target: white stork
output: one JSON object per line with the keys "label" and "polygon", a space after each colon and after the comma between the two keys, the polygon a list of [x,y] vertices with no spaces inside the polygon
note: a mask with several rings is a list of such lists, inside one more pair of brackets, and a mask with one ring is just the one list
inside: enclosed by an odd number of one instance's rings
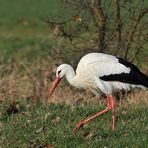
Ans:
{"label": "white stork", "polygon": [[120,58],[110,55],[102,53],[90,53],[81,58],[79,62],[75,73],[74,69],[70,65],[66,64],[63,64],[58,67],[56,73],[56,78],[52,85],[48,98],[50,98],[58,84],[63,77],[66,77],[67,81],[73,86],[77,88],[87,89],[89,90],[97,96],[101,90],[107,97],[107,108],[91,117],[83,121],[79,122],[76,126],[73,131],[73,133],[75,132],[82,126],[87,122],[111,110],[112,108],[112,126],[113,132],[115,129],[115,118],[116,100],[114,96],[114,92],[124,89],[124,90],[128,90],[133,87],[148,87],[148,76],[147,76],[141,72],[140,71],[136,66],[129,62],[121,58]]}

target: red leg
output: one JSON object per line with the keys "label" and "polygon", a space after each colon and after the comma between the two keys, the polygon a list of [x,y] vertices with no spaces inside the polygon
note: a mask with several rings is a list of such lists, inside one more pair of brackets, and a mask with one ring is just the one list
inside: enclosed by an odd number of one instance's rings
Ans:
{"label": "red leg", "polygon": [[115,122],[116,118],[115,114],[117,105],[116,100],[114,96],[113,95],[111,100],[112,114],[112,130],[115,131]]}
{"label": "red leg", "polygon": [[111,101],[110,96],[107,96],[107,108],[102,111],[87,119],[83,121],[79,122],[73,130],[73,134],[74,133],[81,127],[86,123],[95,118],[101,115],[101,114],[105,114],[103,113],[107,112],[111,110]]}

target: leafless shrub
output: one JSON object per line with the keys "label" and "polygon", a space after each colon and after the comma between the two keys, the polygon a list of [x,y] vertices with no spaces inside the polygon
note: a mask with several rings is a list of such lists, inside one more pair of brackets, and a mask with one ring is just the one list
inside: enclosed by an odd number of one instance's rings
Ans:
{"label": "leafless shrub", "polygon": [[[90,51],[92,52],[96,51],[101,52],[111,52],[114,54],[119,55],[125,58],[130,60],[134,60],[146,44],[146,29],[146,16],[148,13],[148,9],[145,5],[146,1],[145,0],[127,1],[111,0],[107,1],[97,0],[81,0],[83,1],[77,0],[61,0],[61,7],[63,7],[63,15],[62,20],[57,17],[53,18],[49,16],[49,17],[42,19],[51,26],[55,26],[53,29],[54,34],[58,36],[62,36],[69,39],[71,42],[74,39],[80,39],[73,46],[77,46],[76,48],[78,48],[77,44],[82,43],[84,49],[88,47],[88,43],[90,43]],[[64,19],[64,9],[67,9],[70,8],[72,13],[69,16],[69,18],[65,17]],[[89,35],[89,37],[86,36],[86,31]]]}
{"label": "leafless shrub", "polygon": [[[9,74],[6,75],[1,79],[0,84],[0,99],[15,98],[30,98],[38,100],[42,100],[47,98],[48,88],[49,83],[48,82],[49,80],[45,74],[47,69],[44,66],[42,69],[42,66],[39,62],[37,65],[31,64],[27,64],[23,62],[21,62],[16,66],[15,70],[9,69],[8,72]],[[23,72],[16,74],[20,69],[23,71]]]}

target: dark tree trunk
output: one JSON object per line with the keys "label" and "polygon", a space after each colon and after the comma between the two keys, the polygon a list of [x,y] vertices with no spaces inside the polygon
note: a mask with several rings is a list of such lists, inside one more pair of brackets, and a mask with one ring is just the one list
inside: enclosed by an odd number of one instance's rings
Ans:
{"label": "dark tree trunk", "polygon": [[121,40],[121,25],[120,10],[120,0],[114,0],[114,9],[115,23],[115,27],[116,41],[115,39],[116,43],[116,50],[119,51],[120,50]]}
{"label": "dark tree trunk", "polygon": [[94,4],[94,8],[95,14],[98,20],[97,22],[98,22],[99,31],[98,32],[98,47],[100,51],[104,51],[103,50],[105,46],[105,18],[102,8],[101,4],[101,0],[96,0]]}

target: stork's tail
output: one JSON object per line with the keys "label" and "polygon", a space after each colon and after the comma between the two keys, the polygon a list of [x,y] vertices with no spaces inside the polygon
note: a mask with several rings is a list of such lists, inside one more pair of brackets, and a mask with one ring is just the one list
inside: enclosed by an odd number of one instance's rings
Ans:
{"label": "stork's tail", "polygon": [[148,76],[144,75],[146,74],[141,73],[140,76],[140,82],[142,86],[143,84],[143,86],[148,88]]}

